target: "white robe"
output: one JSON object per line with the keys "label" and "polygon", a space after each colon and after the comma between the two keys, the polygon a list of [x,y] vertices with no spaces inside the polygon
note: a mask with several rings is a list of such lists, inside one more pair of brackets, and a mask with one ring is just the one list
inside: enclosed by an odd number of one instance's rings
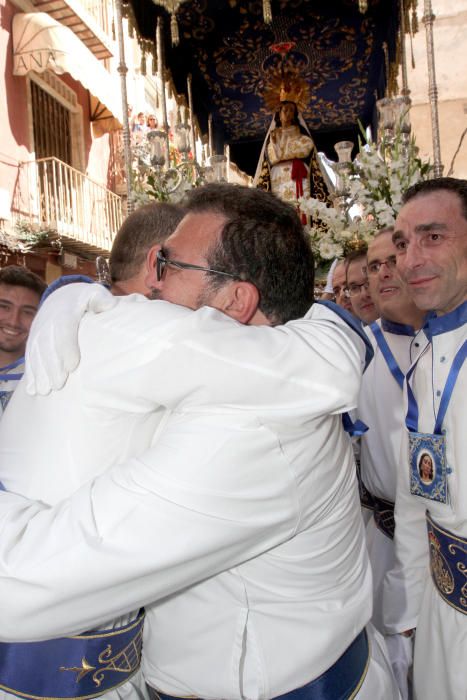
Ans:
{"label": "white robe", "polygon": [[[396,504],[396,564],[385,580],[385,620],[387,632],[393,633],[416,628],[414,667],[414,692],[416,700],[459,700],[467,697],[467,675],[465,671],[465,659],[467,648],[467,616],[457,611],[443,600],[435,588],[430,575],[429,554],[425,515],[426,508],[440,526],[463,538],[467,537],[467,469],[465,463],[467,448],[467,431],[465,407],[467,388],[467,367],[464,363],[456,384],[445,419],[447,464],[452,470],[448,477],[449,503],[444,504],[409,494],[408,440],[405,432],[399,465]],[[415,370],[413,385],[420,412],[419,432],[432,433],[442,391],[456,351],[467,337],[467,307],[465,303],[455,311],[434,321],[433,327],[446,328],[444,332],[433,334],[431,345],[425,331],[421,331],[416,338],[422,354]]]}
{"label": "white robe", "polygon": [[[374,357],[363,376],[357,415],[370,429],[362,436],[360,456],[361,474],[363,482],[372,495],[394,503],[396,495],[396,479],[402,432],[405,428],[405,415],[402,389],[392,375],[382,352],[377,344],[371,328],[366,328],[367,333],[374,347]],[[394,565],[394,542],[378,528],[372,516],[366,523],[367,546],[372,567],[374,588],[372,621],[380,632],[384,633],[382,602],[384,576]],[[414,333],[407,326],[379,320],[378,324],[401,371],[405,375],[414,357],[418,354],[413,346]]]}
{"label": "white robe", "polygon": [[[107,471],[52,508],[9,493],[0,493],[0,636],[4,640],[40,639],[97,627],[152,600],[158,602],[149,607],[145,639],[145,673],[150,684],[168,693],[211,698],[270,698],[299,686],[327,670],[365,625],[371,616],[371,576],[365,549],[350,443],[341,426],[341,412],[355,408],[365,347],[350,328],[328,309],[315,304],[310,313],[312,320],[299,320],[278,328],[242,326],[209,308],[194,312],[162,302],[148,302],[128,297],[106,314],[86,316],[80,328],[81,364],[62,390],[44,398],[17,394],[10,416],[29,414],[36,429],[28,445],[21,441],[21,427],[0,434],[0,477],[11,491],[33,478],[38,490],[41,483],[68,480],[85,455],[90,459],[78,482],[101,472],[120,450],[135,457]],[[372,659],[358,699],[398,698],[379,639],[370,632]]]}

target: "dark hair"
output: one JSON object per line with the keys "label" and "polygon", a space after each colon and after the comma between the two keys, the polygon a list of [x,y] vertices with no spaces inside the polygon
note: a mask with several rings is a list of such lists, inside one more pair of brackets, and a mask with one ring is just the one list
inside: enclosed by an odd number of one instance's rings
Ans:
{"label": "dark hair", "polygon": [[348,282],[348,272],[350,264],[358,260],[362,259],[364,261],[365,273],[366,274],[367,255],[368,249],[367,244],[362,244],[357,250],[353,250],[345,256],[344,260],[346,283],[347,286]]}
{"label": "dark hair", "polygon": [[39,276],[23,266],[11,265],[0,269],[0,284],[23,287],[31,290],[37,294],[39,298],[39,300],[47,287],[47,285]]}
{"label": "dark hair", "polygon": [[467,180],[449,177],[442,177],[418,182],[407,189],[402,198],[402,205],[406,203],[418,196],[425,195],[440,191],[447,191],[457,195],[460,200],[463,217],[467,220]]}
{"label": "dark hair", "polygon": [[366,260],[368,248],[367,244],[362,244],[357,250],[353,250],[345,256],[344,261],[346,271],[351,263],[362,258]]}
{"label": "dark hair", "polygon": [[[268,192],[258,189],[229,184],[210,184],[190,191],[184,204],[189,212],[214,212],[227,218],[219,239],[207,252],[208,267],[233,274],[236,278],[253,282],[260,294],[259,308],[274,325],[304,316],[313,301],[314,275],[314,262],[310,244],[295,209]],[[210,288],[215,291],[227,282],[221,275],[211,275]]]}
{"label": "dark hair", "polygon": [[112,283],[125,281],[135,276],[141,269],[148,251],[155,244],[162,243],[173,232],[185,213],[183,208],[175,204],[155,202],[141,207],[128,216],[120,228],[114,240],[109,259],[111,278]]}

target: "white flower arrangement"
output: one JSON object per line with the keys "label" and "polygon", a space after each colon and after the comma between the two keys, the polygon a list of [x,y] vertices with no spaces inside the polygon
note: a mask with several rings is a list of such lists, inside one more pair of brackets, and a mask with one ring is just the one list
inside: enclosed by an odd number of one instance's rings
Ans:
{"label": "white flower arrangement", "polygon": [[313,250],[318,264],[323,264],[369,242],[379,229],[393,225],[402,202],[402,196],[406,189],[417,182],[430,177],[432,166],[420,159],[414,137],[409,138],[402,128],[403,116],[396,127],[393,139],[383,138],[380,145],[366,139],[359,142],[359,154],[349,166],[346,175],[346,203],[338,209],[313,198],[301,198],[300,209],[311,218],[312,224],[308,228]]}

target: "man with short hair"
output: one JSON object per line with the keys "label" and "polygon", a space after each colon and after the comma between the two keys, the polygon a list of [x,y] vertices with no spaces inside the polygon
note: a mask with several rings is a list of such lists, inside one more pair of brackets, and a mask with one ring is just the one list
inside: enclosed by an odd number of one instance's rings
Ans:
{"label": "man with short hair", "polygon": [[377,319],[379,314],[369,290],[369,285],[366,267],[366,257],[367,251],[365,246],[365,249],[356,251],[349,254],[345,259],[346,269],[346,286],[353,312],[363,323],[367,324],[371,323]]}
{"label": "man with short hair", "polygon": [[0,416],[2,415],[24,371],[24,353],[31,324],[37,311],[42,294],[46,288],[46,284],[35,274],[24,267],[12,265],[0,269]]}
{"label": "man with short hair", "polygon": [[[264,191],[214,184],[190,195],[187,214],[157,256],[155,287],[164,301],[148,302],[137,296],[115,299],[113,308],[101,314],[88,314],[80,324],[81,363],[60,391],[32,399],[41,420],[35,452],[39,460],[52,422],[70,404],[75,410],[66,419],[81,436],[72,460],[105,470],[121,451],[125,462],[105,472],[52,509],[5,492],[0,499],[1,548],[10,549],[0,560],[0,601],[2,620],[1,633],[6,639],[38,639],[94,627],[151,601],[145,639],[145,675],[159,695],[217,698],[274,698],[305,686],[325,698],[398,698],[378,636],[363,628],[370,615],[371,583],[358,506],[351,446],[341,427],[341,414],[355,405],[366,344],[359,331],[323,304],[313,306],[306,321],[299,319],[311,302],[314,260],[295,210]],[[0,437],[4,484],[13,491],[17,469]],[[58,479],[69,459],[67,451],[47,457],[47,467]],[[53,296],[42,312],[57,317]],[[80,671],[71,660],[61,666]],[[55,302],[71,292],[65,288]],[[19,590],[12,577],[22,578]]]}
{"label": "man with short hair", "polygon": [[346,265],[344,260],[338,262],[334,270],[332,280],[332,284],[335,303],[351,313],[353,313],[353,310],[347,288],[346,277]]}
{"label": "man with short hair", "polygon": [[[450,178],[440,178],[416,184],[406,192],[395,226],[393,238],[397,251],[397,266],[417,306],[424,311],[435,311],[412,342],[417,354],[407,376],[407,411],[397,483],[395,544],[396,548],[396,565],[385,581],[385,622],[388,633],[409,633],[416,627],[414,665],[414,695],[417,700],[456,700],[467,696],[467,677],[464,671],[467,631],[466,577],[467,563],[467,492],[465,399],[467,388],[467,371],[464,363],[467,344],[467,181]],[[419,466],[423,454],[428,454],[433,462],[433,480],[422,479]]]}
{"label": "man with short hair", "polygon": [[[362,505],[373,512],[366,526],[367,543],[373,574],[373,612],[372,621],[380,632],[384,633],[383,616],[383,580],[386,572],[394,566],[394,508],[397,466],[400,453],[401,432],[404,425],[404,417],[402,391],[404,378],[414,357],[412,343],[417,330],[423,325],[424,314],[413,302],[405,284],[396,270],[396,249],[392,239],[393,228],[380,230],[368,247],[366,268],[368,273],[369,291],[379,312],[380,319],[368,325],[366,329],[374,349],[374,357],[363,377],[357,415],[370,429],[361,437],[360,466],[363,489]],[[407,663],[403,663],[404,658],[410,660],[410,644],[397,635],[387,639],[394,667],[404,698],[408,698],[407,677]]]}
{"label": "man with short hair", "polygon": [[123,295],[137,292],[146,296],[150,296],[152,290],[147,284],[147,279],[151,274],[155,264],[156,254],[164,240],[173,232],[183,217],[185,212],[181,206],[170,203],[160,202],[154,202],[138,208],[126,218],[119,230],[113,242],[109,260],[112,293],[116,295]]}

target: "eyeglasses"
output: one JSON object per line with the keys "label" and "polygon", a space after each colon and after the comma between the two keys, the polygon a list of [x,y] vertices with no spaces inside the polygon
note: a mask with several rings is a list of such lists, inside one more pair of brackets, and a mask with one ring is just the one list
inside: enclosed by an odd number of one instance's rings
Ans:
{"label": "eyeglasses", "polygon": [[157,281],[161,281],[164,278],[167,266],[170,266],[179,269],[186,269],[207,272],[233,278],[237,277],[237,275],[209,268],[187,263],[178,261],[170,260],[164,255],[162,251],[158,251],[156,259],[156,273]]}
{"label": "eyeglasses", "polygon": [[367,291],[368,291],[369,287],[369,282],[367,281],[365,282],[360,284],[356,284],[356,283],[350,285],[346,288],[346,292],[349,297],[354,297],[360,294],[361,294],[362,290]]}
{"label": "eyeglasses", "polygon": [[386,265],[389,270],[395,269],[397,262],[396,256],[394,255],[389,257],[385,260],[379,261],[373,261],[367,265],[367,272],[372,275],[377,274],[380,270],[382,265]]}

